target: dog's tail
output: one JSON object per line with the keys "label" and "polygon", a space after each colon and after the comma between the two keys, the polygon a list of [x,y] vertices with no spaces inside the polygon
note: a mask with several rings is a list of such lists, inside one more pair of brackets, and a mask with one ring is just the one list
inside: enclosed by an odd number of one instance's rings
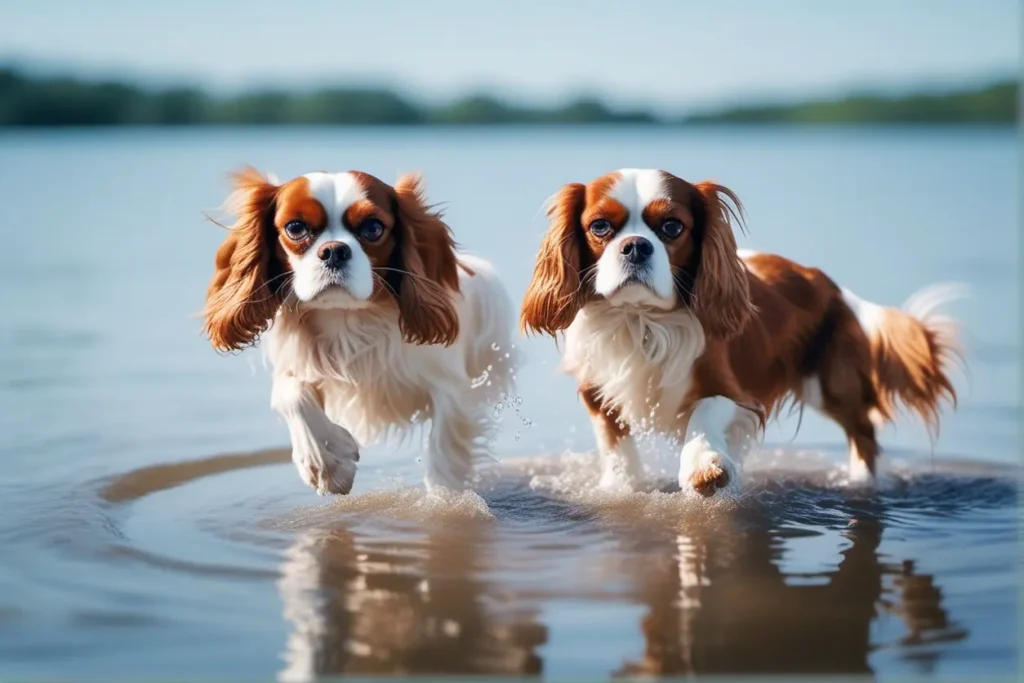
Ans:
{"label": "dog's tail", "polygon": [[894,421],[903,408],[920,417],[933,440],[938,436],[940,411],[943,403],[950,403],[955,410],[958,395],[949,373],[954,368],[966,369],[957,322],[939,311],[946,303],[966,297],[967,289],[964,285],[942,284],[925,288],[912,295],[900,309],[884,306],[861,299],[848,289],[842,288],[842,298],[853,312],[869,340],[872,364],[872,380],[877,393],[877,405],[872,418],[877,425]]}

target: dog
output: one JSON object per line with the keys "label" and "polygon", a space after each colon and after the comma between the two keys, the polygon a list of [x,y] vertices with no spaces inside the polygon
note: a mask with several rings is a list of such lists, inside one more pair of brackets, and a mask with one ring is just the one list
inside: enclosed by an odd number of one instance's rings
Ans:
{"label": "dog", "polygon": [[940,286],[920,291],[902,311],[863,300],[821,272],[776,255],[737,250],[733,224],[743,227],[743,206],[732,190],[712,182],[691,183],[661,169],[623,169],[584,184],[567,184],[548,201],[549,222],[521,308],[520,325],[525,332],[565,336],[562,368],[576,378],[582,399],[591,417],[602,462],[601,487],[635,487],[643,473],[631,429],[669,434],[683,441],[678,482],[684,492],[706,496],[738,490],[740,462],[765,425],[784,404],[813,407],[843,427],[849,443],[851,475],[857,481],[872,482],[880,450],[875,428],[895,419],[901,405],[916,414],[937,436],[941,404],[958,399],[948,369],[961,360],[955,322],[935,312],[956,290]]}
{"label": "dog", "polygon": [[494,425],[487,408],[503,393],[512,392],[515,362],[513,303],[488,261],[460,252],[440,212],[427,205],[418,174],[403,175],[393,187],[363,171],[309,173],[281,183],[250,168],[234,174],[229,206],[237,218],[215,256],[215,271],[206,296],[204,332],[219,351],[241,350],[262,340],[273,369],[272,409],[287,423],[294,461],[302,480],[321,494],[348,494],[354,484],[360,445],[390,434],[406,435],[421,422],[431,422],[425,478],[428,488],[464,489],[471,481],[476,460],[485,456]]}

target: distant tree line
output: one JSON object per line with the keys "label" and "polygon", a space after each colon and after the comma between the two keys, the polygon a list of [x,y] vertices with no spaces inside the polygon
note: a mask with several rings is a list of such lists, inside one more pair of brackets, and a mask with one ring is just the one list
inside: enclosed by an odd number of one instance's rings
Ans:
{"label": "distant tree line", "polygon": [[839,99],[817,100],[788,104],[742,106],[690,116],[688,120],[695,123],[759,123],[832,124],[858,123],[863,124],[989,124],[1012,123],[1017,122],[1019,101],[1019,88],[1017,80],[1005,80],[974,89],[943,93],[920,93],[898,96],[887,96],[867,94],[847,96]]}
{"label": "distant tree line", "polygon": [[1010,123],[1017,120],[1018,83],[1008,80],[970,90],[941,94],[918,94],[896,97],[869,95],[790,104],[734,107],[685,117],[659,117],[648,111],[615,109],[596,99],[580,99],[558,107],[536,107],[512,104],[490,96],[476,95],[434,107],[416,102],[388,89],[345,87],[321,89],[306,94],[267,89],[234,96],[215,96],[193,87],[154,89],[123,82],[92,82],[69,77],[36,77],[13,68],[0,67],[0,126],[11,127],[152,125],[157,126],[213,125],[320,125],[578,124],[785,123]]}

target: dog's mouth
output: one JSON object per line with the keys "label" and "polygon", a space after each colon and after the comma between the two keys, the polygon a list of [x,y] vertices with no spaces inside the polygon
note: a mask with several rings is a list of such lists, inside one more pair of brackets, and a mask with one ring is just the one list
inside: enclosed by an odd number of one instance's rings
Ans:
{"label": "dog's mouth", "polygon": [[363,308],[369,305],[367,301],[353,293],[350,280],[346,273],[327,271],[322,274],[319,289],[308,304],[317,308]]}
{"label": "dog's mouth", "polygon": [[672,303],[658,294],[648,268],[642,266],[638,267],[634,266],[627,270],[615,290],[604,297],[612,306],[623,306],[644,308],[661,309],[671,308]]}
{"label": "dog's mouth", "polygon": [[632,266],[625,271],[624,276],[610,296],[614,296],[625,290],[643,290],[656,295],[648,268]]}
{"label": "dog's mouth", "polygon": [[651,288],[650,279],[646,269],[642,269],[632,268],[626,275],[621,282],[619,286],[620,289],[629,286],[640,286],[648,288]]}

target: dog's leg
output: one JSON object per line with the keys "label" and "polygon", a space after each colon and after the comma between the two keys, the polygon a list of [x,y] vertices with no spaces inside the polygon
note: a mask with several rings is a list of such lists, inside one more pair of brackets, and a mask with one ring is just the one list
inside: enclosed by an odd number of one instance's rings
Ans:
{"label": "dog's leg", "polygon": [[277,374],[274,378],[271,402],[272,409],[283,418],[289,430],[292,448],[292,458],[302,479],[322,496],[329,493],[348,494],[352,487],[359,458],[359,445],[349,431],[331,421],[324,412],[322,397],[315,386],[302,382],[288,374]]}
{"label": "dog's leg", "polygon": [[695,492],[704,496],[714,495],[718,490],[734,493],[739,490],[742,462],[754,441],[759,425],[759,416],[752,411],[723,396],[714,396],[700,400],[693,405],[686,431],[686,440],[680,456],[679,485],[684,492]]}
{"label": "dog's leg", "polygon": [[602,472],[599,487],[608,490],[634,490],[642,477],[642,465],[634,438],[631,434],[628,426],[620,422],[618,410],[611,408],[606,408],[602,403],[595,389],[584,385],[580,390],[581,397],[590,415],[598,448]]}
{"label": "dog's leg", "polygon": [[431,428],[428,443],[428,455],[426,463],[425,482],[428,489],[445,488],[455,491],[462,491],[469,485],[477,455],[480,432],[479,420],[470,406],[465,405],[457,396],[439,392],[432,396],[433,411]]}

